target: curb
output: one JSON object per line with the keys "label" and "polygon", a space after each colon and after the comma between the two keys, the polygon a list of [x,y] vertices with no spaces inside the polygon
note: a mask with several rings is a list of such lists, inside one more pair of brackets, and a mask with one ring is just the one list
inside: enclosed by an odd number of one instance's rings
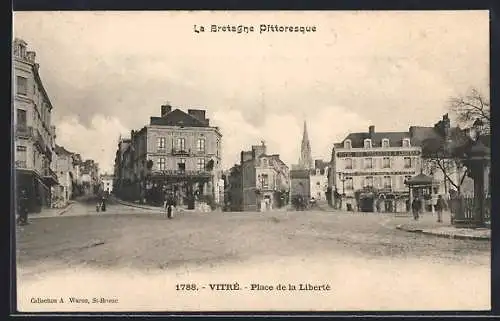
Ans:
{"label": "curb", "polygon": [[68,206],[60,212],[59,211],[58,216],[64,215],[67,211],[68,211],[74,206],[75,202],[74,203],[68,204]]}
{"label": "curb", "polygon": [[116,198],[113,198],[113,200],[120,204],[125,206],[137,208],[156,211],[162,212],[162,208],[148,207],[143,206],[134,204],[132,203],[125,202]]}
{"label": "curb", "polygon": [[423,229],[411,229],[405,228],[401,225],[397,225],[396,229],[412,233],[417,233],[427,235],[444,238],[453,239],[471,240],[484,241],[491,241],[491,237],[475,236],[465,235],[440,233],[430,232]]}

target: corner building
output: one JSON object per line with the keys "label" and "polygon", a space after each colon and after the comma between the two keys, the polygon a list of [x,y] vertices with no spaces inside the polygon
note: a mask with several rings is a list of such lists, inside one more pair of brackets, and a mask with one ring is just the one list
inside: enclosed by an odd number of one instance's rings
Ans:
{"label": "corner building", "polygon": [[25,190],[28,198],[28,212],[39,212],[43,208],[51,207],[51,187],[58,185],[58,178],[53,169],[55,165],[53,158],[55,154],[55,128],[51,122],[52,105],[39,74],[39,65],[36,61],[36,54],[32,51],[27,51],[27,42],[17,38],[13,41],[13,79],[12,94],[14,107],[13,116],[15,144],[14,154],[16,191],[18,196],[21,190]]}
{"label": "corner building", "polygon": [[135,198],[152,203],[157,203],[161,202],[166,191],[174,192],[180,205],[186,205],[190,208],[194,207],[194,198],[208,196],[218,199],[215,194],[223,186],[219,187],[222,175],[221,168],[221,155],[222,135],[218,127],[210,126],[210,120],[206,118],[206,111],[198,109],[188,109],[187,113],[179,109],[172,110],[171,105],[162,105],[160,117],[151,117],[149,124],[138,131],[131,131],[130,147],[131,161],[127,169],[130,173],[129,178],[129,183],[134,191]]}

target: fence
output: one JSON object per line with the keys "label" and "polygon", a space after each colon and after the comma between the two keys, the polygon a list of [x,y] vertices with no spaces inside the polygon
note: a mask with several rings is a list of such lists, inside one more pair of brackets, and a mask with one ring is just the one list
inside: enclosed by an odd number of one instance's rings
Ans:
{"label": "fence", "polygon": [[[455,220],[466,221],[473,221],[475,214],[475,209],[477,205],[477,199],[470,197],[462,197],[449,200],[449,207],[450,211],[454,214]],[[490,221],[491,217],[491,197],[486,197],[484,201],[484,221]]]}

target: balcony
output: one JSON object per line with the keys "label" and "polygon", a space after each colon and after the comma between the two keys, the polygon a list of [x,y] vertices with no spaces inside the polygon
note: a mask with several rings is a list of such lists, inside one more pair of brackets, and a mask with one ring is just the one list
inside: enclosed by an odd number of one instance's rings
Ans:
{"label": "balcony", "polygon": [[15,162],[15,166],[16,168],[20,168],[24,169],[27,168],[27,162],[25,161],[18,160],[16,161]]}
{"label": "balcony", "polygon": [[211,172],[204,170],[153,170],[152,172],[152,176],[174,177],[211,177]]}
{"label": "balcony", "polygon": [[33,127],[30,126],[18,125],[16,127],[16,133],[15,131],[16,138],[28,138],[33,137]]}
{"label": "balcony", "polygon": [[38,130],[38,129],[34,130],[33,129],[34,135],[33,134],[35,145],[39,149],[41,153],[46,153],[48,147],[47,146],[44,141],[42,136]]}
{"label": "balcony", "polygon": [[173,148],[172,151],[172,155],[175,156],[189,156],[191,151],[192,150],[180,149]]}
{"label": "balcony", "polygon": [[50,186],[57,185],[58,183],[57,175],[53,170],[49,168],[45,168],[42,172],[43,179],[44,179],[46,183]]}

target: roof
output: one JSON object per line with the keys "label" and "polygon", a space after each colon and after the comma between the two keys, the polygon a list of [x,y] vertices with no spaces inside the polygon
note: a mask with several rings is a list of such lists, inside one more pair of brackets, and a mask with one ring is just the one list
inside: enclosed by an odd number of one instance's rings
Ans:
{"label": "roof", "polygon": [[354,133],[350,133],[342,142],[341,147],[346,140],[351,140],[351,148],[362,148],[364,145],[364,139],[371,139],[372,143],[372,147],[382,147],[382,139],[386,138],[390,140],[389,141],[390,147],[401,147],[403,138],[409,138],[410,136],[409,132],[375,132],[371,135],[367,132],[358,132]]}
{"label": "roof", "polygon": [[422,173],[419,174],[406,181],[406,185],[430,185],[434,182],[433,178]]}
{"label": "roof", "polygon": [[179,109],[175,109],[162,117],[150,117],[150,125],[169,126],[174,126],[195,127],[209,127],[209,121],[204,122],[189,114]]}
{"label": "roof", "polygon": [[305,178],[309,179],[310,175],[310,171],[306,169],[307,170],[300,169],[290,170],[290,178],[293,179],[305,179]]}
{"label": "roof", "polygon": [[73,155],[73,153],[67,150],[62,146],[60,146],[56,144],[55,149],[56,154],[59,155]]}

